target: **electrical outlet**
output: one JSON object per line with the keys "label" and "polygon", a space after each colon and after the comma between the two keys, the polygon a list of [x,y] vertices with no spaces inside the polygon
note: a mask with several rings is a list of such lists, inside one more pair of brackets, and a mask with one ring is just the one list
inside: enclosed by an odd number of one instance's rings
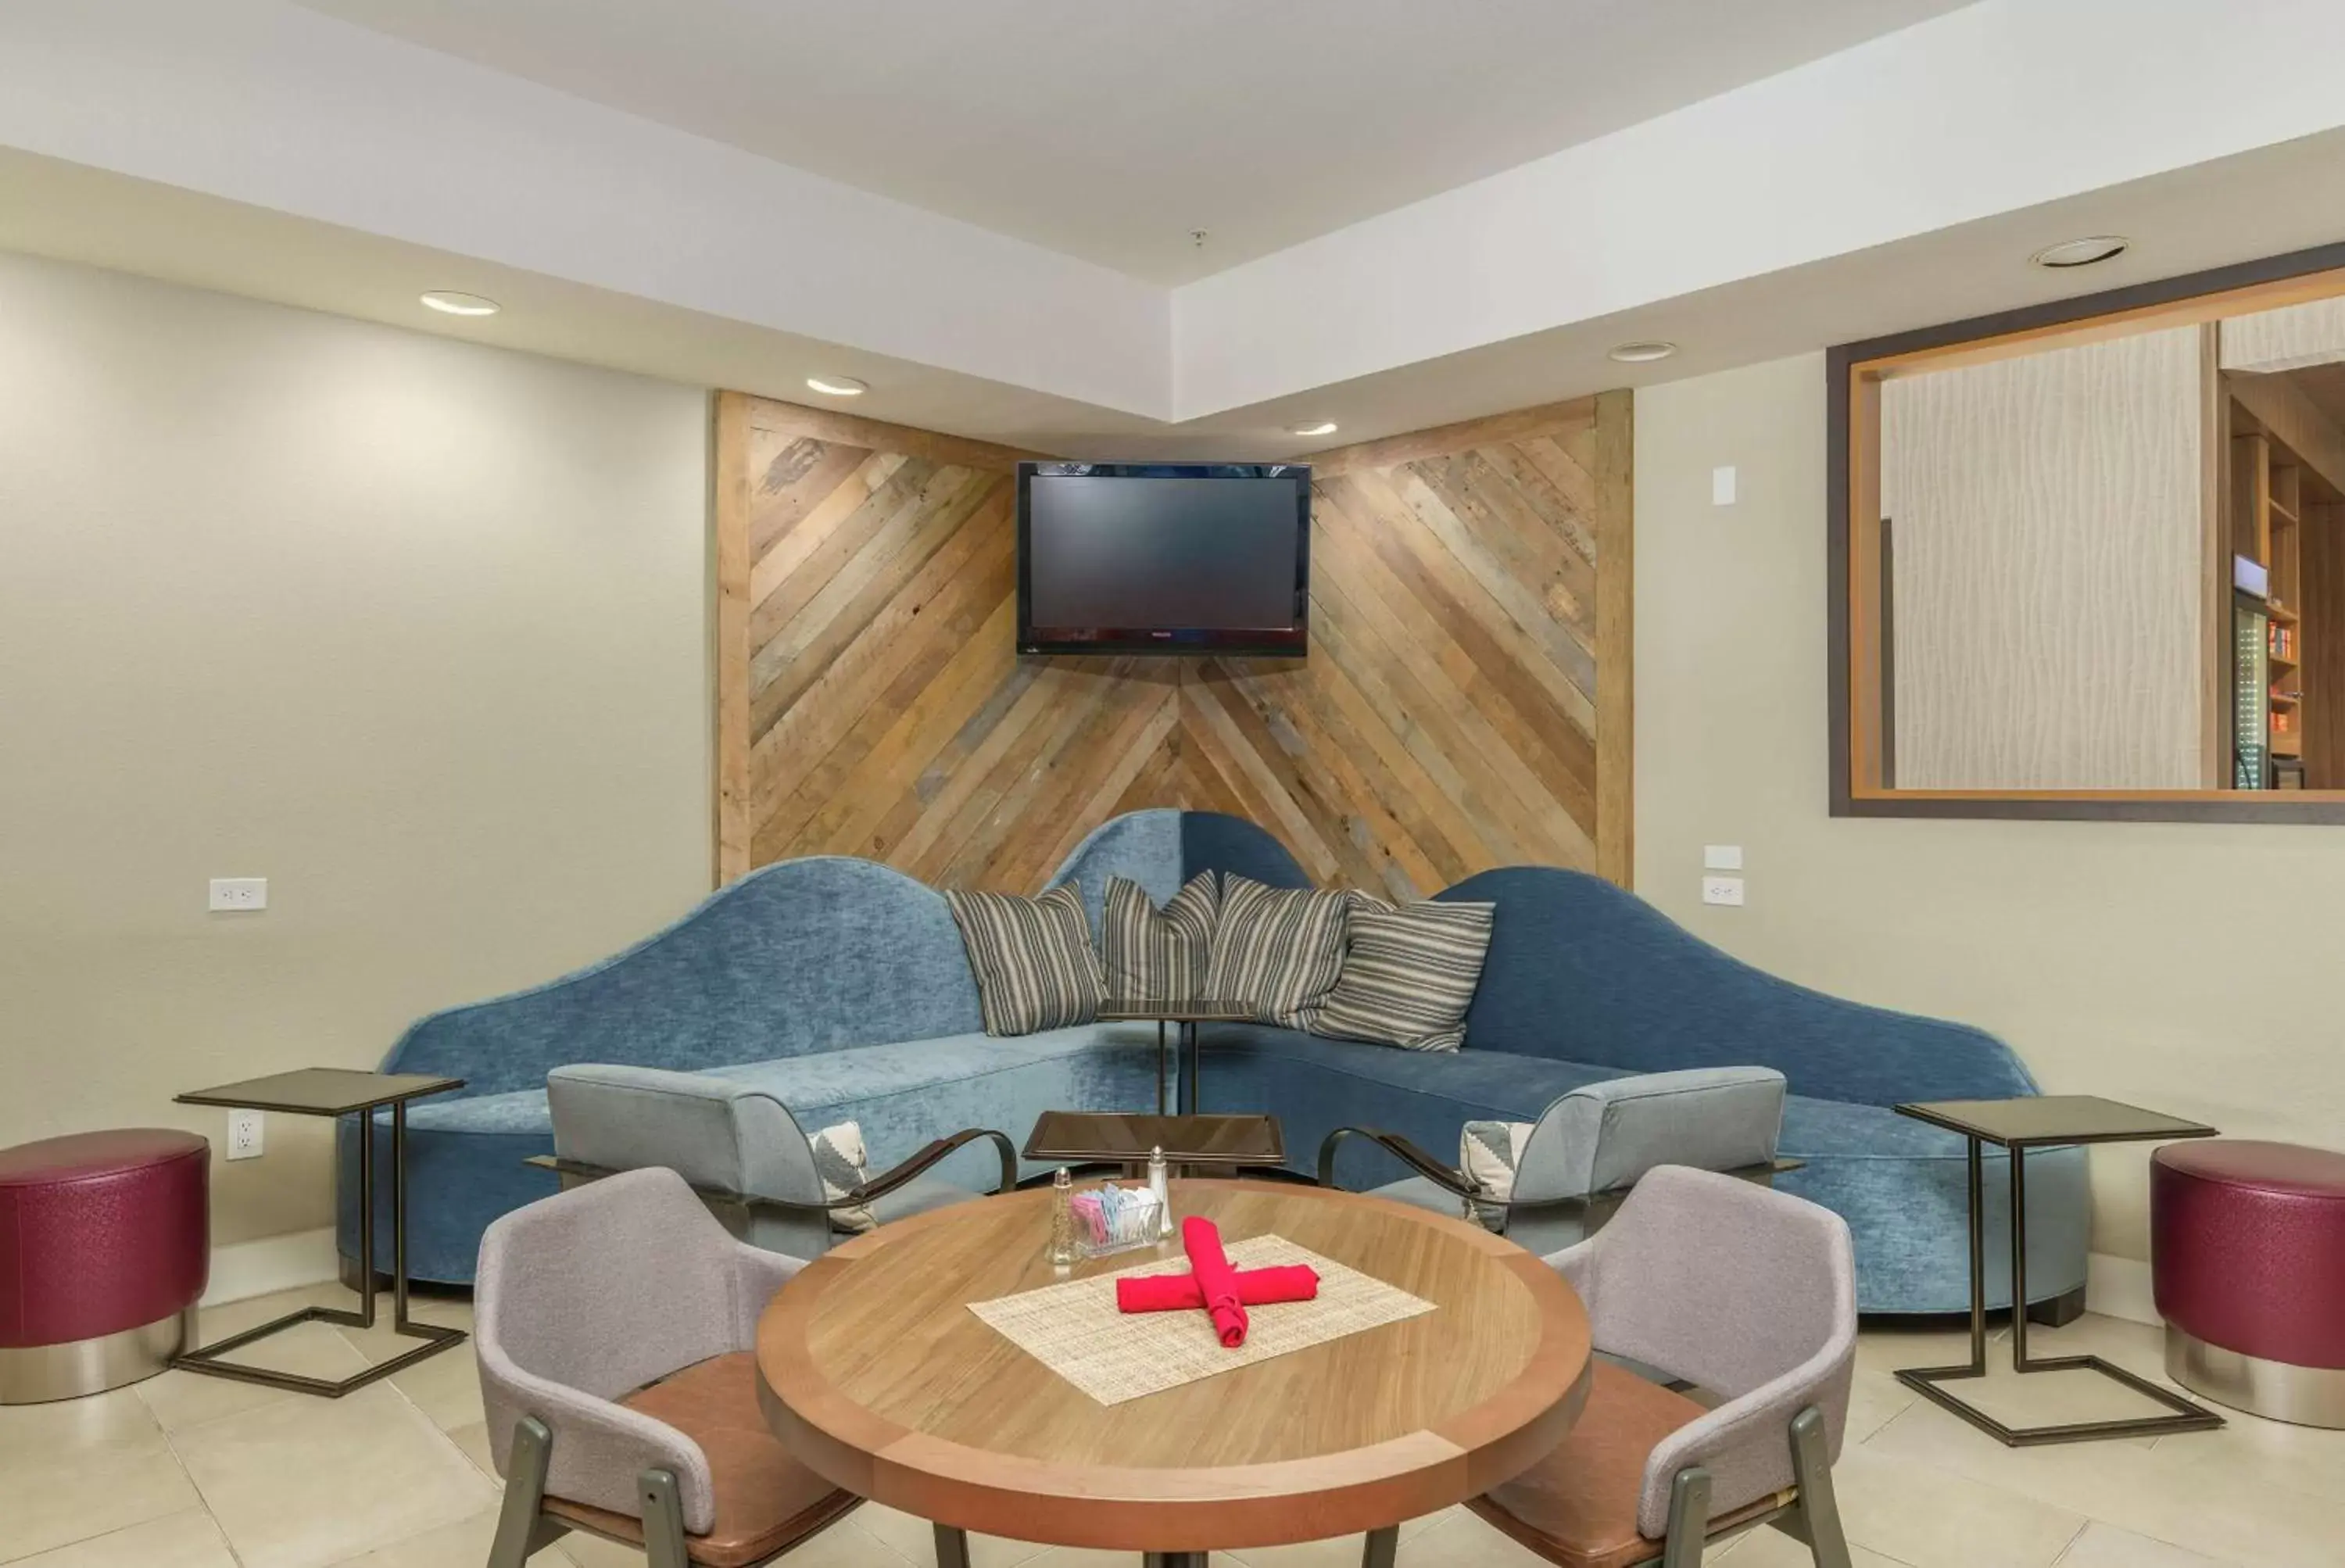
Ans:
{"label": "electrical outlet", "polygon": [[264,1113],[255,1109],[233,1109],[228,1112],[226,1158],[231,1161],[260,1156],[264,1152],[265,1141]]}
{"label": "electrical outlet", "polygon": [[1737,469],[1730,464],[1714,468],[1712,473],[1712,503],[1714,506],[1731,506],[1737,500],[1738,477]]}
{"label": "electrical outlet", "polygon": [[1740,876],[1707,876],[1702,880],[1701,897],[1704,904],[1736,907],[1744,905],[1744,881]]}
{"label": "electrical outlet", "polygon": [[249,911],[266,910],[268,885],[266,878],[214,878],[208,883],[208,910],[214,911]]}
{"label": "electrical outlet", "polygon": [[1743,851],[1740,845],[1704,845],[1703,864],[1705,870],[1716,871],[1741,871],[1743,868]]}

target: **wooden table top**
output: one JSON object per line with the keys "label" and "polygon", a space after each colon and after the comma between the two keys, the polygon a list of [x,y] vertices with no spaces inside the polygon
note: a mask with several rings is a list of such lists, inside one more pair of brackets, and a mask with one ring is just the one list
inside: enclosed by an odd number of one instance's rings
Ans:
{"label": "wooden table top", "polygon": [[[759,1393],[768,1424],[797,1457],[838,1486],[920,1517],[1024,1541],[1124,1551],[1191,1551],[1304,1542],[1388,1525],[1454,1504],[1521,1473],[1561,1441],[1585,1400],[1591,1340],[1584,1308],[1562,1280],[1529,1252],[1460,1221],[1383,1199],[1284,1183],[1192,1180],[1173,1183],[1175,1213],[1213,1217],[1230,1243],[1270,1232],[1436,1303],[1437,1310],[1113,1406],[1100,1405],[980,1320],[966,1306],[1054,1282],[1046,1254],[1051,1196],[1046,1188],[995,1196],[881,1227],[815,1259],[774,1298],[758,1325]],[[1156,1256],[1139,1251],[1077,1266],[1077,1276],[1115,1272]]]}

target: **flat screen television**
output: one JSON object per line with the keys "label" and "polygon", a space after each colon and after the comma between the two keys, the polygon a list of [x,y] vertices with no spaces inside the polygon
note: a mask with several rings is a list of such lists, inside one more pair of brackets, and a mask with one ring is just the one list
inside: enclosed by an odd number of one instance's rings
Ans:
{"label": "flat screen television", "polygon": [[1020,463],[1017,477],[1019,650],[1027,654],[1237,654],[1301,657],[1307,645],[1310,468],[1302,464],[1088,463]]}

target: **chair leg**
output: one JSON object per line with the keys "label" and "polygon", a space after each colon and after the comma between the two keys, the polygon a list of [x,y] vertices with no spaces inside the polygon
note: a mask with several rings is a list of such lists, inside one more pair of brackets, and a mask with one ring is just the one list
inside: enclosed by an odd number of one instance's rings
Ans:
{"label": "chair leg", "polygon": [[550,1462],[551,1431],[535,1417],[523,1417],[516,1423],[508,1459],[508,1472],[497,1526],[487,1562],[487,1568],[523,1568],[531,1554],[564,1532],[550,1524],[543,1515],[543,1492]]}
{"label": "chair leg", "polygon": [[646,1470],[639,1475],[638,1493],[648,1568],[688,1568],[687,1545],[679,1496],[674,1473],[664,1470]]}
{"label": "chair leg", "polygon": [[1362,1561],[1364,1568],[1395,1568],[1396,1558],[1397,1525],[1372,1530],[1366,1533]]}
{"label": "chair leg", "polygon": [[967,1534],[964,1530],[936,1522],[932,1526],[937,1568],[970,1568],[970,1556]]}
{"label": "chair leg", "polygon": [[1791,1424],[1792,1470],[1799,1494],[1798,1511],[1815,1568],[1853,1568],[1852,1557],[1840,1518],[1832,1480],[1824,1420],[1821,1411],[1812,1406],[1800,1411]]}
{"label": "chair leg", "polygon": [[1711,1478],[1707,1471],[1700,1467],[1690,1467],[1680,1471],[1673,1480],[1661,1568],[1700,1568],[1706,1542],[1711,1493]]}

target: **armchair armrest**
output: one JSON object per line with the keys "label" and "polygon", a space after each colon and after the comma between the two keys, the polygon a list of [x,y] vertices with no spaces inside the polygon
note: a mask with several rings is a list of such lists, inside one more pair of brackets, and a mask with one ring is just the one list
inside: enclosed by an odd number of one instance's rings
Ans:
{"label": "armchair armrest", "polygon": [[639,1515],[638,1476],[646,1470],[666,1470],[675,1475],[687,1531],[706,1531],[713,1522],[713,1476],[706,1454],[688,1436],[667,1424],[616,1403],[527,1371],[506,1356],[487,1336],[475,1339],[492,1452],[501,1474],[509,1473],[514,1429],[524,1417],[534,1417],[553,1433],[546,1488],[553,1494],[633,1517]]}
{"label": "armchair armrest", "polygon": [[1670,1487],[1680,1471],[1697,1465],[1709,1472],[1712,1481],[1711,1516],[1731,1512],[1793,1485],[1792,1424],[1803,1410],[1816,1409],[1824,1427],[1827,1462],[1840,1452],[1853,1365],[1853,1334],[1837,1338],[1803,1364],[1716,1407],[1660,1441],[1647,1461],[1639,1509],[1639,1531],[1655,1522],[1666,1529]]}
{"label": "armchair armrest", "polygon": [[[822,1214],[859,1207],[904,1186],[959,1148],[983,1138],[994,1142],[1000,1160],[1000,1179],[995,1192],[1012,1191],[1017,1182],[1017,1155],[1007,1135],[994,1129],[969,1128],[933,1141],[897,1166],[854,1187],[842,1197],[817,1202],[746,1193],[699,1183],[689,1184],[703,1199],[748,1207],[806,1214]],[[554,1156],[534,1156],[523,1163],[560,1175],[566,1183],[597,1180],[619,1173],[612,1167]]]}
{"label": "armchair armrest", "polygon": [[1321,1145],[1317,1159],[1317,1181],[1321,1186],[1334,1186],[1336,1153],[1345,1139],[1356,1136],[1366,1139],[1396,1157],[1422,1176],[1465,1201],[1489,1202],[1486,1188],[1457,1169],[1444,1164],[1402,1135],[1366,1127],[1343,1126],[1333,1130]]}

